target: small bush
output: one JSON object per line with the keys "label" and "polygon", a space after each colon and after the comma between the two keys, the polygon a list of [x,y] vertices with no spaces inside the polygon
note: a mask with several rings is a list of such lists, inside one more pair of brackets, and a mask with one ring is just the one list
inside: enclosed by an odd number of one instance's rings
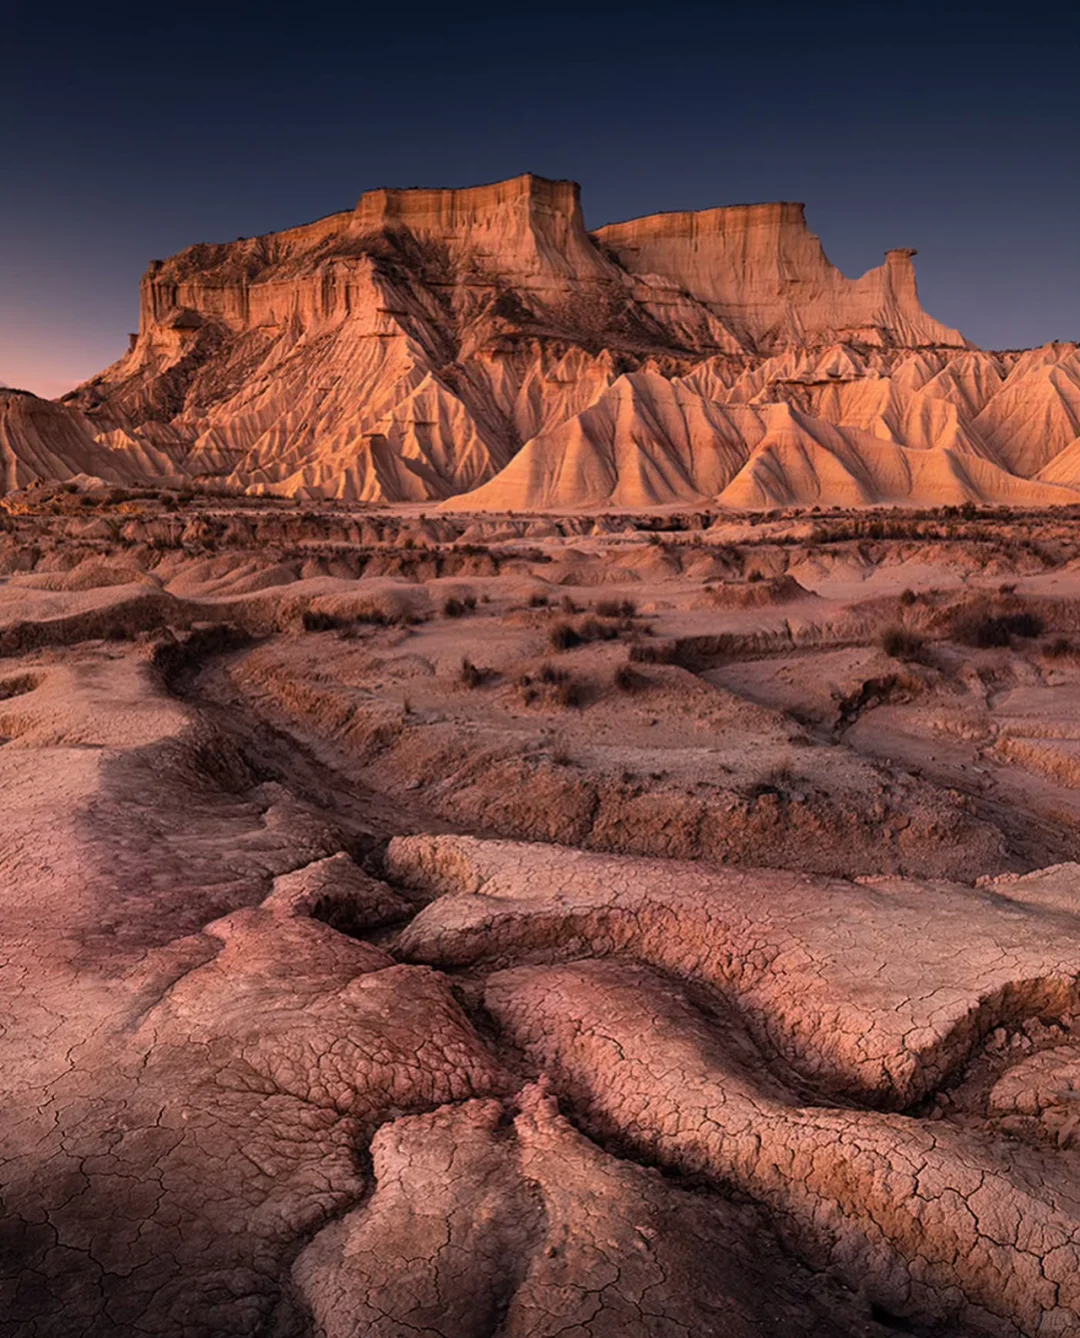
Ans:
{"label": "small bush", "polygon": [[578,606],[574,600],[568,595],[564,595],[560,601],[560,608],[563,613],[573,615],[580,611]]}
{"label": "small bush", "polygon": [[1012,636],[1028,639],[1040,635],[1043,630],[1042,620],[1030,612],[1022,612],[994,615],[985,611],[969,613],[958,621],[955,628],[955,636],[961,642],[976,648],[992,648],[1009,646]]}
{"label": "small bush", "polygon": [[920,655],[924,646],[923,638],[909,629],[898,626],[891,626],[883,632],[880,645],[883,651],[892,658],[900,660],[916,660]]}
{"label": "small bush", "polygon": [[461,598],[451,596],[446,599],[442,606],[442,612],[446,618],[456,618],[464,616],[476,608],[476,596],[468,595]]}
{"label": "small bush", "polygon": [[476,666],[469,658],[465,656],[462,660],[459,675],[460,682],[469,689],[476,689],[483,685],[489,675],[490,671]]}
{"label": "small bush", "polygon": [[918,597],[916,593],[909,588],[901,592],[899,599],[899,604],[904,607],[909,607],[917,602]]}
{"label": "small bush", "polygon": [[569,678],[568,672],[547,662],[542,662],[537,674],[538,681],[546,685],[552,685],[564,682]]}
{"label": "small bush", "polygon": [[613,684],[617,691],[627,693],[636,691],[642,684],[643,680],[627,663],[617,668],[613,677]]}
{"label": "small bush", "polygon": [[1061,659],[1075,657],[1078,653],[1077,648],[1066,637],[1058,637],[1044,647],[1043,654],[1049,659]]}
{"label": "small bush", "polygon": [[528,607],[535,608],[547,607],[549,604],[549,598],[544,592],[534,592],[529,596]]}
{"label": "small bush", "polygon": [[790,788],[796,779],[790,762],[784,761],[767,770],[756,783],[751,786],[748,797],[753,798],[759,798],[766,795],[774,795],[783,796]]}
{"label": "small bush", "polygon": [[571,624],[564,622],[559,622],[552,627],[549,634],[549,642],[553,650],[561,652],[574,648],[582,644],[582,638],[578,631]]}
{"label": "small bush", "polygon": [[750,583],[758,583],[764,580],[765,578],[764,574],[759,569],[752,569],[747,576],[747,581]]}
{"label": "small bush", "polygon": [[584,694],[581,684],[572,679],[568,678],[557,685],[556,692],[556,700],[559,705],[566,708],[578,708],[582,706],[584,701]]}
{"label": "small bush", "polygon": [[610,622],[603,622],[596,618],[590,617],[580,624],[577,630],[580,640],[586,642],[615,640],[619,634],[619,628]]}
{"label": "small bush", "polygon": [[1030,612],[1023,612],[1014,614],[1005,615],[1001,620],[1010,634],[1021,638],[1028,639],[1034,638],[1042,634],[1044,627],[1043,621],[1036,615]]}
{"label": "small bush", "polygon": [[306,609],[302,615],[302,624],[305,632],[321,632],[338,629],[343,626],[343,620],[334,614],[319,610]]}
{"label": "small bush", "polygon": [[620,601],[612,600],[601,600],[595,606],[595,611],[598,616],[609,618],[632,618],[636,616],[637,608],[636,602],[628,598]]}

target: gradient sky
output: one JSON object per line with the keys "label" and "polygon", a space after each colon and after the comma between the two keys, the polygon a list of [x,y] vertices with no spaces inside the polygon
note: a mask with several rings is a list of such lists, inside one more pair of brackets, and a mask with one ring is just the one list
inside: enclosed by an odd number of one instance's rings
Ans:
{"label": "gradient sky", "polygon": [[422,4],[334,5],[73,5],[5,0],[0,100],[0,382],[56,396],[120,356],[137,321],[139,277],[149,261],[193,244],[276,230],[351,206],[362,191],[382,185],[467,185],[531,172],[580,181],[588,226],[653,212],[776,199],[802,200],[831,260],[852,277],[877,264],[888,247],[915,246],[921,298],[930,313],[985,347],[1019,347],[1080,335],[1080,110],[1076,16],[1070,5],[1014,5],[1006,21],[987,5],[863,5],[515,4],[430,7]]}

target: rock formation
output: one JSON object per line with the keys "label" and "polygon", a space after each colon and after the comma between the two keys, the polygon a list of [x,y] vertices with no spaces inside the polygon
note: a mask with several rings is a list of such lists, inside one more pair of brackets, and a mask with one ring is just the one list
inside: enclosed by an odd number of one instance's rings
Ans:
{"label": "rock formation", "polygon": [[56,405],[0,394],[0,486],[86,475],[117,483],[161,479],[288,495],[383,503],[438,501],[466,509],[635,508],[710,500],[740,508],[974,501],[1039,505],[1078,500],[1080,358],[1075,345],[1055,345],[1023,355],[983,353],[921,310],[910,250],[890,250],[883,265],[851,281],[830,263],[797,203],[766,204],[656,215],[587,232],[575,184],[529,176],[464,190],[375,190],[354,208],[284,232],[217,245],[198,245],[151,265],[142,282],[140,331],[127,355]]}

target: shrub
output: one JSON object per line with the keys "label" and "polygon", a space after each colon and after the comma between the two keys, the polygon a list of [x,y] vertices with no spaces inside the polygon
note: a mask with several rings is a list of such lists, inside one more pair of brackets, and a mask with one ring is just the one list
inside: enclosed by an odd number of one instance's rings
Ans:
{"label": "shrub", "polygon": [[612,600],[601,600],[595,606],[595,611],[598,616],[609,618],[633,618],[637,612],[636,603],[630,599],[624,599],[620,601]]}
{"label": "shrub", "polygon": [[909,607],[917,602],[918,597],[916,593],[909,588],[901,592],[899,599],[900,606]]}
{"label": "shrub", "polygon": [[1059,637],[1045,646],[1043,652],[1046,657],[1052,659],[1060,659],[1072,657],[1077,654],[1077,648],[1066,637]]}
{"label": "shrub", "polygon": [[444,601],[442,608],[444,616],[448,618],[458,618],[475,609],[476,601],[475,596],[469,595],[459,598],[451,596]]}
{"label": "shrub", "polygon": [[560,601],[560,607],[561,611],[567,614],[575,614],[579,612],[579,608],[575,601],[568,595],[564,595]]}
{"label": "shrub", "polygon": [[631,662],[661,664],[677,663],[680,658],[680,649],[677,641],[660,641],[652,643],[638,641],[632,643],[629,648],[629,658]]}
{"label": "shrub", "polygon": [[552,627],[549,634],[549,642],[553,650],[561,652],[574,648],[582,643],[582,638],[576,629],[567,622],[559,622]]}
{"label": "shrub", "polygon": [[880,643],[884,652],[892,658],[902,660],[913,660],[918,658],[923,650],[923,638],[909,629],[898,626],[891,626],[883,632]]}
{"label": "shrub", "polygon": [[796,779],[789,761],[782,761],[765,772],[756,783],[751,786],[747,796],[751,798],[759,798],[766,795],[783,795],[792,785]]}
{"label": "shrub", "polygon": [[462,660],[459,674],[459,678],[463,685],[470,689],[479,688],[485,681],[489,675],[490,671],[476,666],[469,658],[465,656]]}
{"label": "shrub", "polygon": [[569,676],[568,672],[545,661],[541,665],[537,674],[538,681],[546,685],[551,685],[561,683],[567,680]]}
{"label": "shrub", "polygon": [[560,706],[568,708],[578,708],[582,706],[584,701],[584,694],[581,684],[572,679],[568,678],[558,684],[556,690],[556,701]]}
{"label": "shrub", "polygon": [[642,678],[627,664],[623,664],[617,668],[613,677],[613,685],[619,692],[634,692],[642,685]]}
{"label": "shrub", "polygon": [[532,593],[529,598],[528,607],[535,608],[547,607],[549,604],[549,598],[545,593],[537,591]]}
{"label": "shrub", "polygon": [[750,583],[757,583],[763,581],[765,578],[763,573],[757,569],[752,569],[747,576],[747,581]]}
{"label": "shrub", "polygon": [[580,640],[586,642],[615,640],[619,634],[619,628],[609,622],[602,622],[596,618],[590,617],[580,624],[577,631]]}
{"label": "shrub", "polygon": [[302,615],[302,624],[305,631],[310,632],[320,632],[338,629],[343,625],[343,620],[334,614],[319,610],[306,609]]}
{"label": "shrub", "polygon": [[1043,620],[1029,611],[1019,613],[1004,615],[1001,620],[1010,634],[1025,639],[1030,639],[1041,635],[1044,629]]}
{"label": "shrub", "polygon": [[1038,636],[1043,630],[1042,620],[1030,612],[1020,612],[998,615],[993,615],[986,611],[973,611],[957,621],[954,634],[959,641],[976,648],[991,648],[1009,646],[1011,637],[1032,638]]}

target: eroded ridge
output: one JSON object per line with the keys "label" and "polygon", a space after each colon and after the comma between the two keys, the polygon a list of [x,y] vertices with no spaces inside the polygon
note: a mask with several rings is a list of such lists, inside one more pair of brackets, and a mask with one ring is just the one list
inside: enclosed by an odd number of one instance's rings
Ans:
{"label": "eroded ridge", "polygon": [[522,967],[494,975],[484,997],[495,1017],[564,1092],[592,1129],[664,1164],[745,1191],[771,1208],[781,1229],[805,1257],[867,1292],[880,1306],[933,1323],[959,1320],[995,1334],[1067,1334],[1080,1322],[1080,1232],[1068,1193],[1057,1195],[1052,1183],[1034,1188],[1016,1180],[980,1146],[946,1129],[897,1116],[783,1105],[761,1093],[727,1058],[708,1027],[682,995],[647,968],[593,961],[558,967]]}
{"label": "eroded ridge", "polygon": [[327,924],[347,901],[353,927],[399,918],[404,904],[392,890],[360,871],[342,848],[347,835],[277,781],[261,780],[210,723],[164,694],[148,660],[83,651],[67,662],[41,661],[33,685],[4,703],[12,739],[0,752],[4,805],[0,834],[3,980],[2,1251],[0,1255],[0,1327],[6,1335],[215,1335],[302,1331],[304,1322],[284,1283],[299,1242],[367,1192],[364,1148],[375,1128],[405,1112],[508,1090],[508,1079],[458,1004],[445,977],[430,969],[398,964],[384,951]]}
{"label": "eroded ridge", "polygon": [[791,1337],[877,1332],[878,1327],[813,1274],[794,1266],[764,1240],[755,1210],[681,1188],[659,1175],[604,1153],[569,1124],[541,1084],[523,1088],[514,1113],[496,1101],[474,1102],[396,1121],[380,1130],[371,1144],[376,1191],[368,1201],[320,1233],[298,1259],[293,1273],[327,1338],[414,1333],[452,1338],[495,1333],[510,1338],[552,1338],[570,1333],[607,1338],[682,1338],[704,1333],[746,1338],[782,1333]]}
{"label": "eroded ridge", "polygon": [[441,895],[406,927],[398,947],[407,958],[446,967],[616,954],[628,956],[714,987],[736,1002],[763,1043],[828,1092],[884,1107],[903,1108],[935,1089],[966,1059],[979,1037],[1000,1024],[1039,1014],[1062,1015],[1075,1005],[1080,967],[1080,922],[1072,911],[1036,911],[993,890],[893,879],[854,883],[768,870],[708,869],[698,864],[601,856],[558,848],[453,836],[414,836],[393,840],[386,856],[391,877]]}

